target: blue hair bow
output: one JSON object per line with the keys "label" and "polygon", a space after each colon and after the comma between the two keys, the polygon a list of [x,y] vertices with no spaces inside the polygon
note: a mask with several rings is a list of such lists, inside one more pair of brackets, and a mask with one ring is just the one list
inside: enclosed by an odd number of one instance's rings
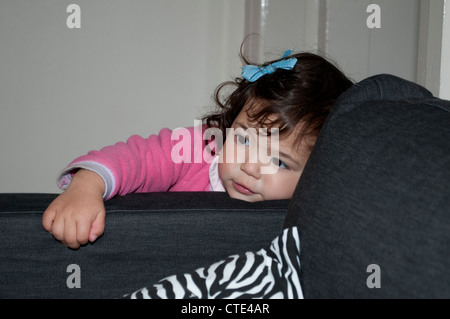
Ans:
{"label": "blue hair bow", "polygon": [[[244,66],[242,71],[242,75],[247,81],[253,82],[257,80],[262,76],[268,74],[274,73],[278,69],[292,70],[294,66],[298,63],[296,58],[290,58],[278,61],[263,67],[259,66],[250,65]],[[291,54],[293,50],[288,50],[283,54],[282,58],[285,58]]]}

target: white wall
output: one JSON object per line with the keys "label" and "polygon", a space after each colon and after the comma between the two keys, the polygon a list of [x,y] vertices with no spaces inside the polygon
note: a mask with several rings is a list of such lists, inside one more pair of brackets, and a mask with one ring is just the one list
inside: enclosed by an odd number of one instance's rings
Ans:
{"label": "white wall", "polygon": [[[0,192],[58,192],[55,181],[58,172],[79,154],[124,140],[134,133],[146,136],[164,127],[172,128],[190,125],[206,111],[205,107],[212,104],[210,97],[216,85],[241,71],[238,53],[243,36],[244,2],[223,0],[69,0],[0,0]],[[77,3],[81,9],[81,29],[69,29],[66,24],[67,5]]]}
{"label": "white wall", "polygon": [[450,100],[450,63],[447,62],[447,60],[450,55],[450,19],[449,15],[450,9],[450,0],[444,0],[443,19],[442,37],[441,58],[441,62],[440,75],[441,73],[440,81],[439,96],[440,98]]}
{"label": "white wall", "polygon": [[[59,192],[54,181],[58,171],[79,155],[128,138],[132,133],[147,136],[164,127],[175,127],[191,125],[206,112],[212,103],[210,96],[218,84],[239,74],[241,67],[237,52],[246,32],[261,32],[260,56],[267,59],[278,57],[286,48],[324,53],[339,64],[347,74],[357,81],[374,74],[388,72],[416,82],[417,67],[420,7],[421,0],[147,0],[0,0],[0,192]],[[369,29],[366,24],[367,7],[371,2],[381,6],[381,29]],[[70,29],[66,27],[67,5],[75,3],[81,7],[81,29]],[[259,8],[260,12],[248,12],[249,8]],[[248,19],[259,14],[261,19]]]}
{"label": "white wall", "polygon": [[[264,51],[272,56],[280,53],[272,48],[283,47],[315,52],[325,55],[339,65],[348,76],[352,77],[355,81],[359,81],[369,76],[381,73],[391,73],[412,81],[416,79],[420,0],[414,0],[295,0],[284,0],[282,1],[269,1],[265,24]],[[376,4],[380,6],[381,28],[368,28],[366,19],[372,14],[366,10],[370,4]]]}
{"label": "white wall", "polygon": [[[390,73],[412,81],[416,81],[419,17],[419,0],[379,0],[375,1],[369,0],[358,0],[332,1],[328,0],[328,15],[329,19],[326,52],[340,63],[349,75],[355,79],[360,80],[368,76],[381,73]],[[368,28],[366,22],[367,18],[370,14],[365,11],[371,2],[380,6],[381,28]]]}

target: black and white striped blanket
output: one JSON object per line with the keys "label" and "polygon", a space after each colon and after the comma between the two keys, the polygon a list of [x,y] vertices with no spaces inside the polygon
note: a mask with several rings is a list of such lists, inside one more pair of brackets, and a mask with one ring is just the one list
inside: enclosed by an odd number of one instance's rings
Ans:
{"label": "black and white striped blanket", "polygon": [[123,296],[124,298],[141,299],[235,299],[243,298],[248,299],[302,299],[303,295],[299,279],[300,269],[300,242],[297,227],[284,229],[282,233],[272,241],[268,249],[264,248],[256,252],[247,252],[243,254],[230,256],[207,267],[200,268],[191,273],[170,276],[165,278],[153,285]]}

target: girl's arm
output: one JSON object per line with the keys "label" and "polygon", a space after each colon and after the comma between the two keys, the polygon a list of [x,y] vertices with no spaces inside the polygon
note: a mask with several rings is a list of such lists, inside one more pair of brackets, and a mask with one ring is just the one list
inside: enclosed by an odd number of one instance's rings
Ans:
{"label": "girl's arm", "polygon": [[[188,158],[181,162],[172,160],[172,151],[176,145],[180,148],[180,138],[172,139],[172,131],[163,128],[159,135],[153,135],[146,139],[136,135],[129,138],[126,143],[120,142],[103,148],[99,151],[92,151],[87,154],[76,159],[60,174],[58,181],[61,188],[66,190],[45,210],[43,218],[43,226],[59,240],[72,248],[77,248],[89,241],[93,241],[103,233],[105,224],[105,210],[103,200],[118,195],[123,195],[134,192],[150,192],[167,191],[177,184],[189,184],[190,190],[204,190],[209,181],[208,177],[203,174],[195,174],[206,164],[202,162],[191,165],[192,161]],[[192,155],[194,153],[193,140],[195,129],[185,129],[182,142],[185,147],[183,151]]]}
{"label": "girl's arm", "polygon": [[135,192],[147,192],[166,191],[177,182],[181,174],[185,173],[188,167],[180,163],[173,163],[171,156],[172,150],[177,141],[172,139],[172,131],[168,129],[162,129],[158,135],[152,135],[147,138],[143,138],[137,135],[131,137],[125,142],[120,142],[110,146],[105,147],[98,151],[91,151],[87,154],[79,157],[69,164],[58,176],[58,185],[61,189],[65,189],[70,184],[74,172],[81,168],[96,172],[103,180],[105,184],[105,192],[102,197],[106,200],[118,195],[124,195]]}

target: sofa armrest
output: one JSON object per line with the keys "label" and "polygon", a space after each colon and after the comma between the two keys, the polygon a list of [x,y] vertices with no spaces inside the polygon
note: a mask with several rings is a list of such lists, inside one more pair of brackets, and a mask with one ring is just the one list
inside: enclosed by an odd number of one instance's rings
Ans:
{"label": "sofa armrest", "polygon": [[[249,203],[233,199],[224,193],[159,193],[133,194],[114,198],[106,202],[106,222],[105,233],[95,243],[84,246],[77,250],[72,250],[64,246],[43,229],[41,220],[44,210],[58,194],[0,194],[0,298],[116,298],[147,285],[153,284],[169,275],[188,272],[222,259],[227,256],[261,248],[266,245],[281,232],[289,201],[270,201]],[[79,275],[80,288],[69,288],[73,275]],[[72,270],[69,265],[79,266],[79,273]]]}
{"label": "sofa armrest", "polygon": [[416,84],[391,75],[377,75],[357,83],[339,98],[320,133],[292,200],[286,218],[285,227],[297,226],[300,232],[301,250],[301,282],[305,298],[395,298],[450,298],[450,102],[433,97],[430,92]]}

